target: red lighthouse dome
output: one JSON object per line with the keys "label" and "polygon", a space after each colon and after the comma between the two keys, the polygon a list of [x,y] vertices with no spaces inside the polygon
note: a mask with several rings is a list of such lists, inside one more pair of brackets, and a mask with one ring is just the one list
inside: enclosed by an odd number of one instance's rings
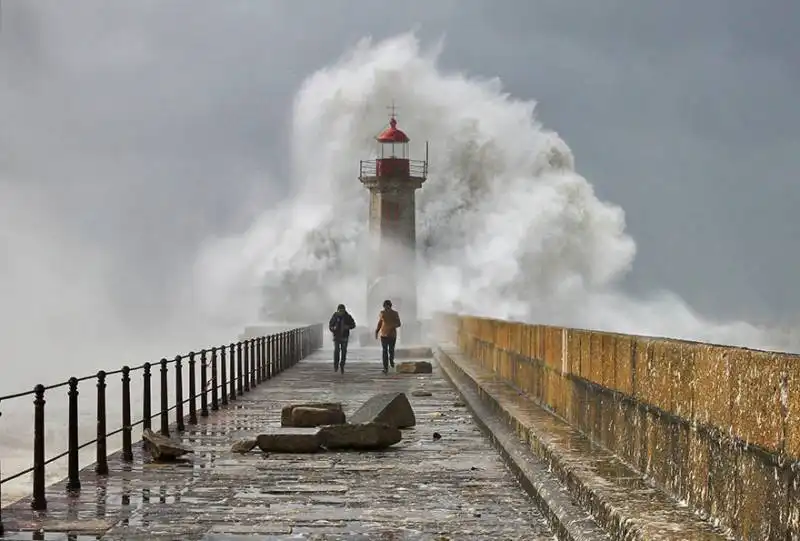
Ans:
{"label": "red lighthouse dome", "polygon": [[401,130],[397,128],[397,121],[393,116],[390,120],[390,126],[381,132],[376,138],[379,143],[399,144],[406,143],[410,141],[409,137]]}

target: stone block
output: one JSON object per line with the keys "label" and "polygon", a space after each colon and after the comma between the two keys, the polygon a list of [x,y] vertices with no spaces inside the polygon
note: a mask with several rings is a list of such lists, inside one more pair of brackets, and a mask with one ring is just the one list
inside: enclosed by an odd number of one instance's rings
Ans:
{"label": "stone block", "polygon": [[649,429],[648,414],[645,409],[637,405],[632,405],[631,410],[633,433],[633,438],[630,443],[632,456],[632,463],[636,469],[642,472],[646,472],[648,465]]}
{"label": "stone block", "polygon": [[613,388],[618,391],[632,397],[633,393],[633,346],[633,338],[628,335],[615,335],[615,351],[614,355],[615,369],[615,374]]}
{"label": "stone block", "polygon": [[249,452],[256,446],[257,442],[255,439],[243,439],[235,442],[232,446],[231,451],[237,453],[243,454]]}
{"label": "stone block", "polygon": [[730,365],[728,356],[732,348],[700,344],[695,347],[694,354],[694,365],[693,414],[694,420],[698,423],[715,427],[725,433],[729,432],[732,422],[731,412],[732,396],[730,378]]}
{"label": "stone block", "polygon": [[416,422],[414,412],[405,393],[382,393],[374,396],[365,402],[350,418],[350,424],[379,423],[402,429],[415,426]]}
{"label": "stone block", "polygon": [[431,374],[433,370],[431,362],[425,361],[409,361],[396,364],[396,373],[413,374]]}
{"label": "stone block", "polygon": [[281,411],[281,426],[292,426],[292,413],[293,409],[298,407],[313,408],[325,409],[342,411],[342,403],[334,403],[318,402],[316,403],[303,403],[284,406]]}
{"label": "stone block", "polygon": [[634,396],[641,401],[647,403],[648,397],[652,394],[653,378],[650,369],[650,359],[653,353],[653,340],[647,338],[637,337],[634,340]]}
{"label": "stone block", "polygon": [[611,394],[600,393],[599,409],[600,413],[599,418],[600,423],[599,428],[599,440],[602,445],[613,451],[617,451],[618,443],[617,435],[619,415],[618,402]]}
{"label": "stone block", "polygon": [[688,437],[689,443],[688,447],[687,480],[686,492],[689,505],[703,516],[708,516],[710,512],[709,487],[709,468],[710,452],[708,436],[706,432],[691,428]]}
{"label": "stone block", "polygon": [[591,432],[588,429],[589,423],[588,421],[590,408],[589,403],[589,391],[584,379],[573,379],[573,390],[574,412],[574,416],[572,420],[572,425],[587,433]]}
{"label": "stone block", "polygon": [[582,330],[580,331],[575,331],[578,333],[580,345],[580,375],[583,379],[590,380],[591,378],[591,332]]}
{"label": "stone block", "polygon": [[589,353],[591,360],[589,375],[589,380],[599,385],[603,385],[603,364],[602,360],[603,342],[603,333],[601,332],[592,331],[590,334],[590,340]]}
{"label": "stone block", "polygon": [[319,429],[313,428],[279,428],[260,435],[256,439],[258,448],[265,452],[286,453],[313,453],[321,450],[320,440],[318,434]]}
{"label": "stone block", "polygon": [[567,329],[567,365],[570,374],[580,376],[581,349],[580,340],[580,331],[572,329]]}
{"label": "stone block", "polygon": [[332,425],[343,424],[346,422],[344,412],[340,409],[329,409],[301,406],[299,406],[292,409],[291,416],[291,426],[296,427],[316,427],[326,425]]}
{"label": "stone block", "polygon": [[520,353],[523,357],[528,358],[531,356],[531,345],[530,341],[531,331],[531,325],[525,324],[521,324],[520,339]]}
{"label": "stone block", "polygon": [[669,425],[670,447],[670,458],[671,474],[666,479],[666,486],[669,491],[680,499],[685,500],[688,496],[688,481],[690,469],[689,464],[690,432],[690,427],[689,422],[683,423],[671,420]]}
{"label": "stone block", "polygon": [[602,333],[600,338],[601,342],[599,358],[601,365],[600,375],[602,379],[598,383],[607,388],[613,389],[615,382],[615,372],[616,364],[615,360],[616,348],[616,338],[613,334],[607,333]]}
{"label": "stone block", "polygon": [[648,453],[646,473],[654,479],[660,486],[665,487],[667,484],[667,480],[672,474],[671,452],[672,440],[672,431],[668,421],[664,416],[653,412],[649,412],[646,417],[647,421],[647,432],[648,436],[647,445],[647,453]]}
{"label": "stone block", "polygon": [[510,337],[508,350],[513,354],[520,354],[522,349],[521,342],[521,329],[523,328],[523,324],[513,322],[509,322],[509,329]]}
{"label": "stone block", "polygon": [[571,425],[574,421],[576,406],[575,380],[567,375],[562,377],[562,394],[564,399],[563,416]]}
{"label": "stone block", "polygon": [[510,324],[504,321],[498,320],[496,323],[495,330],[494,343],[501,349],[509,349],[510,343]]}
{"label": "stone block", "polygon": [[786,453],[795,460],[800,460],[800,356],[796,355],[782,354],[786,375],[786,380],[785,384],[789,391],[784,393],[786,400],[786,417],[785,421],[786,431]]}
{"label": "stone block", "polygon": [[800,476],[795,467],[789,470],[788,499],[788,503],[786,527],[787,527],[787,539],[795,540],[800,539]]}
{"label": "stone block", "polygon": [[767,352],[751,351],[737,348],[732,351],[730,368],[733,400],[732,407],[732,416],[733,434],[746,442],[758,445],[772,452],[782,450],[784,445],[782,405],[781,400],[781,389],[784,366],[780,355]]}
{"label": "stone block", "polygon": [[669,359],[670,376],[668,380],[670,400],[668,410],[677,416],[691,421],[693,409],[694,365],[694,350],[699,344],[674,340],[666,343],[666,354]]}
{"label": "stone block", "polygon": [[646,402],[665,411],[670,411],[671,395],[671,372],[670,361],[672,356],[670,348],[669,341],[665,339],[658,339],[653,342],[652,353],[649,359],[648,375],[650,380],[649,393],[643,397]]}
{"label": "stone block", "polygon": [[722,441],[709,441],[709,447],[708,508],[711,515],[719,519],[725,528],[737,529],[737,487],[736,474],[738,466],[739,451],[733,447],[730,443]]}
{"label": "stone block", "polygon": [[359,450],[377,450],[384,449],[401,441],[402,435],[400,429],[381,423],[362,423],[360,424],[334,425],[321,427],[318,432],[319,440],[322,446],[330,450],[348,449]]}
{"label": "stone block", "polygon": [[534,374],[534,370],[533,361],[529,358],[525,358],[520,360],[519,366],[517,368],[517,374],[518,387],[530,396],[533,396],[534,384],[533,380]]}
{"label": "stone block", "polygon": [[523,357],[518,353],[510,353],[510,375],[508,381],[518,388],[522,388],[518,383],[518,379],[519,375],[518,370],[520,359]]}
{"label": "stone block", "polygon": [[558,372],[562,372],[563,351],[562,344],[563,332],[561,327],[548,327],[544,329],[544,352],[543,359],[547,367]]}
{"label": "stone block", "polygon": [[786,504],[789,497],[789,467],[775,465],[765,456],[745,451],[739,455],[737,482],[738,532],[741,539],[788,539],[788,509]]}
{"label": "stone block", "polygon": [[495,372],[501,379],[505,381],[509,381],[511,376],[511,365],[512,357],[510,352],[505,350],[501,350],[498,354],[497,359],[497,363],[496,367]]}
{"label": "stone block", "polygon": [[543,342],[540,336],[542,333],[542,325],[531,325],[530,330],[530,357],[534,359],[542,359]]}
{"label": "stone block", "polygon": [[544,402],[546,397],[547,389],[546,387],[547,383],[545,372],[545,367],[544,362],[538,359],[533,359],[530,366],[531,374],[531,395],[540,402]]}
{"label": "stone block", "polygon": [[602,396],[594,387],[587,387],[587,394],[586,392],[588,406],[587,425],[587,431],[591,438],[596,441],[599,441],[602,430]]}
{"label": "stone block", "polygon": [[623,460],[630,464],[635,465],[637,457],[635,452],[636,432],[637,428],[635,424],[635,405],[629,400],[625,400],[619,399],[617,403],[615,418],[616,432],[616,439],[613,449],[621,456]]}
{"label": "stone block", "polygon": [[174,460],[186,454],[194,453],[192,448],[178,441],[172,439],[159,433],[154,432],[149,429],[145,429],[142,434],[143,438],[147,444],[147,447],[155,461],[164,462]]}

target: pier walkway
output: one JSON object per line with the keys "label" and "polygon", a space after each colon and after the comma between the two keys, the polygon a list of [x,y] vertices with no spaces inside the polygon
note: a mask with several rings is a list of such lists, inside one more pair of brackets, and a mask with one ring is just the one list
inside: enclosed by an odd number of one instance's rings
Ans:
{"label": "pier walkway", "polygon": [[[377,350],[351,349],[345,375],[332,372],[331,353],[323,349],[194,425],[178,436],[196,451],[184,464],[151,464],[137,444],[132,463],[123,462],[116,454],[109,458],[109,476],[96,476],[90,468],[80,474],[83,484],[80,494],[68,497],[62,482],[47,489],[48,511],[33,511],[25,501],[2,510],[7,539],[108,540],[254,541],[311,539],[344,540],[372,539],[451,540],[464,541],[474,539],[531,540],[555,538],[547,522],[507,469],[490,441],[483,435],[434,360],[434,374],[382,374]],[[264,427],[279,426],[281,406],[306,401],[341,401],[349,415],[373,394],[396,391],[406,392],[417,416],[417,427],[403,431],[403,441],[385,452],[328,452],[317,454],[265,454],[256,449],[244,456],[230,452],[235,440],[257,435]],[[412,391],[425,389],[432,396],[414,396]]]}

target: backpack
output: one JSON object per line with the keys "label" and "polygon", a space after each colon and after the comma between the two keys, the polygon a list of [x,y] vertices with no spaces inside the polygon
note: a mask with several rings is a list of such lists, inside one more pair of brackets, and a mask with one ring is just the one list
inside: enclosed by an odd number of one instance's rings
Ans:
{"label": "backpack", "polygon": [[334,317],[334,322],[330,329],[332,332],[335,338],[344,338],[346,330],[345,319],[345,314],[339,314],[337,313]]}

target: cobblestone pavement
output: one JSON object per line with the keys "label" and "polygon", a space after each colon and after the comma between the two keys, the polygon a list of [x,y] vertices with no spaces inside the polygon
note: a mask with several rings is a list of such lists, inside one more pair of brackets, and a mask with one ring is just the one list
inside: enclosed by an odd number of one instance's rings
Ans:
{"label": "cobblestone pavement", "polygon": [[[450,384],[444,380],[434,359],[434,375],[382,375],[376,351],[352,350],[344,375],[333,372],[329,352],[321,351],[185,431],[182,439],[197,451],[186,464],[159,465],[144,463],[140,448],[133,465],[110,460],[111,475],[102,479],[89,472],[83,473],[83,489],[78,497],[66,498],[62,483],[48,489],[49,509],[45,516],[25,511],[21,507],[3,512],[7,530],[43,526],[46,531],[74,530],[79,537],[48,534],[47,539],[254,541],[301,539],[356,540],[364,539],[407,540],[534,540],[555,539],[547,523],[513,478],[486,437],[478,430]],[[328,452],[311,455],[265,455],[257,450],[245,455],[230,453],[230,445],[237,439],[257,435],[262,427],[279,425],[281,406],[302,401],[341,401],[349,415],[375,392],[406,391],[417,416],[417,427],[403,431],[403,441],[384,453]],[[46,539],[28,534],[10,534],[6,539]],[[433,396],[411,396],[412,390],[429,390]],[[434,441],[434,431],[442,436]]]}

